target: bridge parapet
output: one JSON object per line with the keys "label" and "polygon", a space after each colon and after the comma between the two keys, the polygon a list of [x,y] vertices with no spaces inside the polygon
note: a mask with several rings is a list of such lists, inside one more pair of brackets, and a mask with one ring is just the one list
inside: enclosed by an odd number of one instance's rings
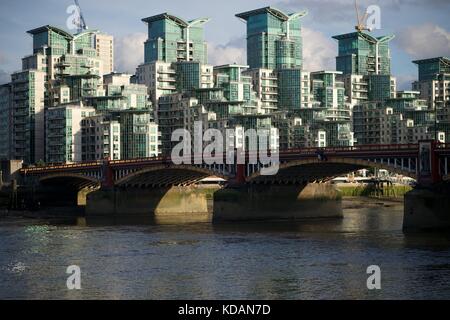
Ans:
{"label": "bridge parapet", "polygon": [[[316,161],[318,157],[318,149],[328,160],[333,159],[342,163],[353,164],[361,166],[383,168],[394,172],[398,172],[418,179],[426,183],[431,183],[439,181],[449,176],[450,144],[440,144],[429,141],[422,141],[418,144],[382,145],[368,145],[341,147],[289,149],[279,152],[279,164],[281,168],[298,161]],[[154,157],[152,158],[93,162],[56,165],[51,165],[42,167],[26,168],[19,171],[24,178],[39,177],[57,174],[63,175],[78,174],[91,179],[97,179],[105,187],[112,187],[119,181],[152,167],[177,167],[169,157]],[[241,183],[248,182],[249,178],[258,174],[263,166],[260,162],[250,163],[250,159],[255,155],[247,151],[244,164],[227,163],[228,158],[224,154],[222,163],[216,164],[196,163],[196,157],[192,157],[191,166],[207,170],[212,175],[217,175]],[[421,166],[429,164],[429,169],[421,172]],[[428,157],[428,162],[422,152]]]}

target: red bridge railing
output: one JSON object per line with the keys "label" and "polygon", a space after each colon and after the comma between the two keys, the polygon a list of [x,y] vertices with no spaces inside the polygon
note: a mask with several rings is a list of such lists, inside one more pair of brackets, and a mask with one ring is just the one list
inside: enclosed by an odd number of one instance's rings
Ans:
{"label": "red bridge railing", "polygon": [[[363,145],[343,147],[333,147],[319,148],[315,147],[305,148],[298,148],[279,151],[280,156],[285,155],[297,154],[310,155],[315,155],[318,149],[327,154],[335,154],[352,152],[359,153],[363,152],[386,151],[394,152],[399,151],[418,151],[419,144],[385,144],[383,145]],[[44,171],[53,171],[77,169],[96,169],[104,165],[105,161],[103,160],[99,160],[97,161],[83,162],[68,164],[56,164],[40,167],[32,167],[24,168],[19,171],[23,174],[41,172]],[[172,159],[169,157],[154,157],[150,158],[144,158],[124,160],[111,160],[107,162],[112,166],[130,165],[149,162],[166,162]],[[450,149],[450,144],[439,144],[436,146],[440,149]],[[247,152],[246,157],[253,153]]]}

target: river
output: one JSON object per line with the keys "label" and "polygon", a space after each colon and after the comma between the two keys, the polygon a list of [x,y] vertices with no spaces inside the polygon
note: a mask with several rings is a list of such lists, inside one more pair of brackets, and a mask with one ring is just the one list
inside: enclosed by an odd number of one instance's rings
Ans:
{"label": "river", "polygon": [[[239,223],[215,225],[206,224],[167,226],[83,226],[22,219],[0,218],[0,299],[398,299],[450,299],[450,235],[435,234],[404,235],[401,230],[403,210],[402,204],[396,201],[344,200],[344,218],[298,222]],[[369,265],[378,265],[381,270],[381,290],[368,290],[366,284],[367,276],[366,270]],[[70,265],[78,265],[81,271],[81,290],[68,290],[66,268]]]}

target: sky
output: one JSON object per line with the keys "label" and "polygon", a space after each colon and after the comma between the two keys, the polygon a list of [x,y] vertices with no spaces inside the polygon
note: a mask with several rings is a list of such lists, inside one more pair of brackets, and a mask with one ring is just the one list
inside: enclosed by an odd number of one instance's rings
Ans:
{"label": "sky", "polygon": [[[207,17],[212,20],[205,25],[205,39],[208,43],[209,63],[215,65],[229,63],[246,63],[245,24],[234,16],[238,13],[267,6],[272,6],[288,13],[306,10],[309,14],[303,18],[304,69],[308,71],[334,70],[338,44],[331,37],[338,34],[353,32],[356,24],[356,15],[353,0],[183,0],[120,0],[79,0],[86,22],[90,29],[97,29],[115,36],[115,71],[134,73],[136,66],[143,61],[144,49],[143,43],[146,39],[146,26],[140,19],[165,12],[190,20],[201,17]],[[410,89],[412,81],[417,78],[417,68],[411,60],[441,56],[450,56],[450,0],[359,0],[361,11],[371,5],[379,5],[381,16],[381,29],[371,33],[376,36],[393,34],[397,37],[391,42],[392,72],[397,78],[399,89]],[[68,7],[73,4],[73,0],[0,0],[0,83],[9,82],[9,74],[21,69],[21,58],[32,53],[32,39],[25,31],[48,24],[67,29],[66,22],[70,15],[67,11]]]}

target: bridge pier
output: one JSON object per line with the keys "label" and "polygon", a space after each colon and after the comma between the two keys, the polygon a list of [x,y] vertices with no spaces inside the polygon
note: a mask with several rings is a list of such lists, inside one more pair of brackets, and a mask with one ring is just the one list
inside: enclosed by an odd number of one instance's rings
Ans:
{"label": "bridge pier", "polygon": [[441,189],[437,187],[431,188],[417,188],[405,194],[404,201],[404,208],[403,231],[408,232],[428,231],[441,230],[446,231],[450,230],[450,187],[448,186]]}
{"label": "bridge pier", "polygon": [[310,183],[298,185],[252,184],[236,189],[224,189],[217,191],[214,195],[214,221],[261,220],[270,220],[322,218],[343,218],[341,202],[341,195],[333,185],[322,183]]}
{"label": "bridge pier", "polygon": [[342,217],[340,194],[332,184],[305,184],[303,185],[245,185],[239,188],[228,188],[196,186],[149,188],[103,189],[91,193],[87,195],[86,216],[89,221],[114,219],[114,221],[167,224],[203,222],[217,222],[243,220],[267,220]]}
{"label": "bridge pier", "polygon": [[87,196],[86,215],[88,222],[102,220],[118,222],[135,222],[153,224],[167,224],[211,222],[213,213],[212,200],[213,202],[212,194],[220,187],[201,187],[195,186],[150,188],[102,189],[91,193]]}

